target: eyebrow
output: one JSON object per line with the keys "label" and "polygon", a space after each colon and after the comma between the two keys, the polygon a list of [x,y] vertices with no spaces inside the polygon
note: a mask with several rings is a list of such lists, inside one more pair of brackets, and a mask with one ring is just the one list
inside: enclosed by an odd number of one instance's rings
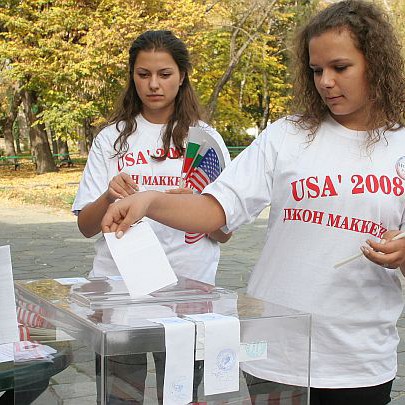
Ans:
{"label": "eyebrow", "polygon": [[[165,67],[163,68],[162,68],[157,71],[161,72],[160,71],[168,70],[172,71],[174,69],[171,67]],[[139,66],[140,67],[136,67],[135,70],[142,70],[150,72],[149,71],[149,69]]]}
{"label": "eyebrow", "polygon": [[[347,58],[337,58],[330,61],[328,61],[328,64],[345,63],[351,63],[351,60]],[[310,67],[314,67],[319,66],[310,62],[309,65]]]}

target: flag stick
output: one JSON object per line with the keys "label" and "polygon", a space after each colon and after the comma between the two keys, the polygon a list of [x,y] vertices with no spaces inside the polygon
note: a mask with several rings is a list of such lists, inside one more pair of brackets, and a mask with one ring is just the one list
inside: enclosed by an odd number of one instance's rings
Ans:
{"label": "flag stick", "polygon": [[[355,255],[354,255],[342,260],[334,265],[334,268],[338,268],[343,265],[348,263],[362,256],[363,254],[362,252]],[[405,232],[403,232],[399,234],[392,238],[392,241],[405,238]]]}
{"label": "flag stick", "polygon": [[180,183],[180,188],[184,188],[185,184],[185,181],[191,172],[193,168],[193,164],[194,164],[197,158],[199,153],[206,143],[205,139],[199,146],[190,166],[185,176],[181,178]]}

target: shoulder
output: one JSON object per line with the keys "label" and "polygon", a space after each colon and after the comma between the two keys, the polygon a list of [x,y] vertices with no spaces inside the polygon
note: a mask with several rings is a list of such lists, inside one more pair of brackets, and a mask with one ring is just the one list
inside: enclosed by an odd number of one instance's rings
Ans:
{"label": "shoulder", "polygon": [[105,127],[97,134],[95,138],[95,142],[97,142],[101,144],[110,144],[115,142],[119,135],[119,131],[118,131],[115,123],[109,125]]}
{"label": "shoulder", "polygon": [[266,142],[277,143],[282,142],[286,139],[291,137],[293,141],[295,139],[300,139],[302,135],[307,135],[307,131],[306,131],[299,125],[298,120],[299,116],[286,116],[268,124],[266,128],[259,134],[258,138],[262,138]]}
{"label": "shoulder", "polygon": [[302,127],[299,124],[299,116],[295,115],[291,115],[280,118],[273,122],[268,124],[264,131],[268,132],[272,131],[275,132],[275,131],[283,133],[295,133],[303,131]]}

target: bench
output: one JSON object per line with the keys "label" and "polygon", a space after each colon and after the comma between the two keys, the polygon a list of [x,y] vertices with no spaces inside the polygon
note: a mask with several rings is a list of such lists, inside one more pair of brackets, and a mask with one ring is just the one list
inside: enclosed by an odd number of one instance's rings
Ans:
{"label": "bench", "polygon": [[21,164],[18,160],[19,157],[17,156],[1,156],[0,159],[0,166],[14,166],[14,170],[15,170],[19,169]]}

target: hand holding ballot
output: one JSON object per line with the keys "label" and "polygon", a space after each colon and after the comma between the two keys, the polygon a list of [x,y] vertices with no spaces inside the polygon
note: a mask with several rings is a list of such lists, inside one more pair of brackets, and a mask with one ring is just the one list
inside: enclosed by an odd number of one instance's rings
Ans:
{"label": "hand holding ballot", "polygon": [[117,238],[121,238],[131,225],[146,216],[170,227],[183,230],[187,232],[201,232],[210,233],[216,231],[225,224],[225,215],[223,209],[216,199],[209,195],[184,195],[170,195],[163,193],[148,191],[132,195],[110,205],[101,222],[101,226],[104,233],[115,231]]}

